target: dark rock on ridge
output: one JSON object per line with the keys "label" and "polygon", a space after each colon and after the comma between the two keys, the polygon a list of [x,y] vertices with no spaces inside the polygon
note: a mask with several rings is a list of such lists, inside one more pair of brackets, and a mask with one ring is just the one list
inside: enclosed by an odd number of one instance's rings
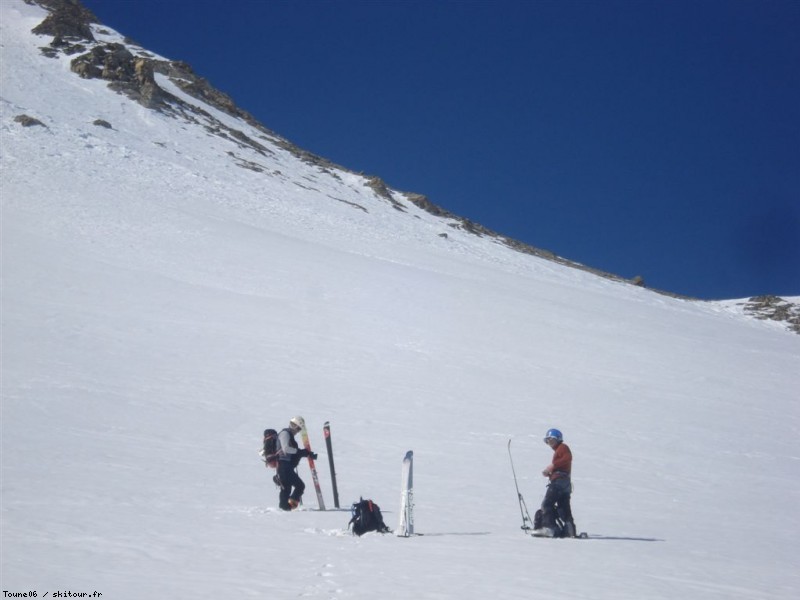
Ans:
{"label": "dark rock on ridge", "polygon": [[771,320],[786,323],[787,327],[796,333],[800,334],[800,305],[788,301],[783,298],[772,295],[751,297],[744,305],[744,312],[749,315],[757,319],[764,320]]}

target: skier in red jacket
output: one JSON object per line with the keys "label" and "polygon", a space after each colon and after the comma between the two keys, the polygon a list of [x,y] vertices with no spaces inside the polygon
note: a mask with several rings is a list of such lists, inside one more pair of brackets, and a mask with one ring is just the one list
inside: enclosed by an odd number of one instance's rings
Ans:
{"label": "skier in red jacket", "polygon": [[[543,470],[542,474],[550,479],[541,508],[541,512],[537,511],[539,519],[535,521],[533,535],[545,537],[576,537],[576,530],[571,510],[570,501],[572,487],[571,482],[571,474],[572,456],[570,448],[563,441],[563,434],[558,429],[549,429],[544,439],[545,443],[554,450],[552,462]],[[561,530],[557,527],[556,516],[565,524]]]}

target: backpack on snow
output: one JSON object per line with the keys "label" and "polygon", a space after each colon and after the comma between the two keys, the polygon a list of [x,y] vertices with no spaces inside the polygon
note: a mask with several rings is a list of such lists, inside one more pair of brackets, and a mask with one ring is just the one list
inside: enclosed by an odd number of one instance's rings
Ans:
{"label": "backpack on snow", "polygon": [[362,497],[359,502],[353,504],[351,509],[352,517],[348,525],[354,534],[360,536],[369,531],[376,531],[382,533],[390,532],[389,528],[384,523],[379,506],[371,500],[364,500]]}
{"label": "backpack on snow", "polygon": [[260,453],[267,467],[277,468],[278,464],[278,452],[279,448],[278,437],[278,432],[273,429],[266,429],[264,432],[264,446]]}

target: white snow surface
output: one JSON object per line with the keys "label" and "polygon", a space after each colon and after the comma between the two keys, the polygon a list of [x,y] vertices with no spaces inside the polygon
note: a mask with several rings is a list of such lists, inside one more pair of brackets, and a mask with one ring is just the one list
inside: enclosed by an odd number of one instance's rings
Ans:
{"label": "white snow surface", "polygon": [[[774,325],[745,318],[720,304],[682,301],[513,251],[494,241],[459,231],[394,194],[405,213],[374,194],[361,175],[305,164],[248,125],[205,108],[268,147],[265,155],[215,136],[199,125],[143,108],[98,80],[84,80],[69,71],[70,57],[47,58],[38,50],[51,40],[29,32],[47,13],[20,0],[1,0],[2,60],[2,591],[99,593],[106,599],[299,597],[342,600],[383,598],[794,599],[800,595],[800,409],[800,337]],[[306,417],[326,503],[333,504],[321,425],[330,420],[343,509],[362,496],[379,503],[391,528],[397,526],[402,458],[414,450],[417,538],[347,534],[348,511],[277,511],[277,491],[258,454],[264,427],[283,428],[295,413]],[[532,514],[542,499],[551,452],[541,441],[548,427],[560,427],[575,456],[573,508],[578,528],[596,537],[588,540],[538,540],[525,535],[506,447],[510,438],[521,491]],[[305,508],[317,506],[310,475],[304,462]],[[36,117],[46,126],[24,128],[13,120],[19,113]],[[228,152],[264,167],[263,173],[239,167]],[[106,119],[113,130],[91,124]]]}

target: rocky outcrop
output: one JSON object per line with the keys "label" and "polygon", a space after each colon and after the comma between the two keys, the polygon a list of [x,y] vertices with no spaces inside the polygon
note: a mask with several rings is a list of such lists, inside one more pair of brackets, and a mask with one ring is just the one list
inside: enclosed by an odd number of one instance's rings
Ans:
{"label": "rocky outcrop", "polygon": [[28,115],[22,114],[15,117],[14,121],[18,123],[24,127],[39,126],[46,127],[43,122],[33,117],[31,117]]}
{"label": "rocky outcrop", "polygon": [[444,218],[452,218],[456,220],[457,216],[430,201],[426,196],[414,193],[406,194],[406,198],[415,205],[430,214]]}
{"label": "rocky outcrop", "polygon": [[71,70],[83,78],[99,78],[109,81],[109,86],[116,91],[127,95],[144,106],[155,109],[166,109],[172,97],[159,87],[154,78],[154,60],[145,57],[135,56],[123,43],[96,44],[90,51],[72,59]]}
{"label": "rocky outcrop", "polygon": [[[76,40],[95,41],[90,24],[98,22],[96,16],[82,5],[78,0],[37,0],[35,3],[49,10],[49,14],[44,21],[33,29],[34,33],[42,35],[52,35],[60,43],[64,40]],[[33,4],[33,0],[26,0],[29,4]]]}
{"label": "rocky outcrop", "polygon": [[403,204],[396,200],[387,184],[380,178],[376,176],[369,176],[365,178],[364,185],[372,190],[378,197],[387,201],[396,209],[402,212],[405,212],[406,208]]}
{"label": "rocky outcrop", "polygon": [[744,305],[743,309],[745,314],[761,320],[771,320],[785,323],[788,328],[796,333],[800,334],[800,305],[795,303],[790,302],[781,297],[770,295],[751,297]]}

